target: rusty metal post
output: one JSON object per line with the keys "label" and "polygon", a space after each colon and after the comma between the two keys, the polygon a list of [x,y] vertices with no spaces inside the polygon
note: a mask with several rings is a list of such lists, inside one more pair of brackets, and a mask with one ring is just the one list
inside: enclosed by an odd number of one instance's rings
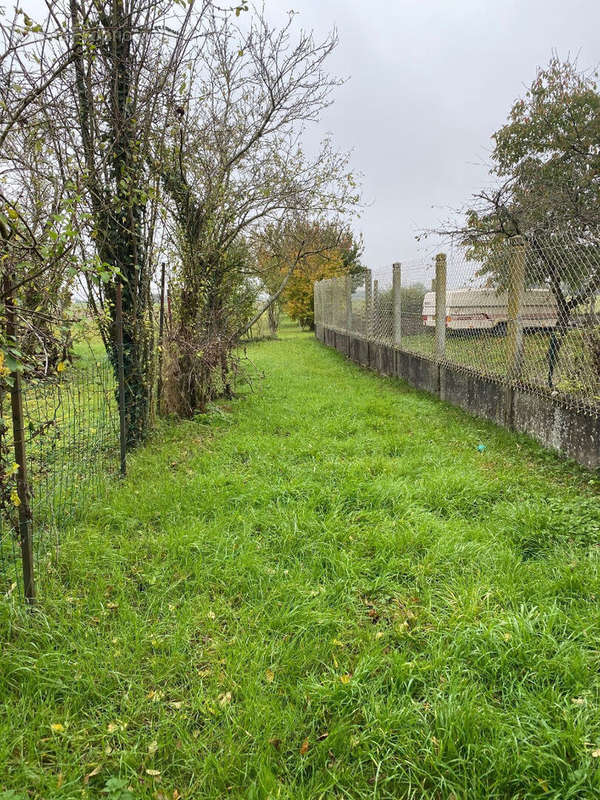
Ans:
{"label": "rusty metal post", "polygon": [[[17,477],[18,515],[18,530],[21,552],[24,592],[25,599],[30,605],[35,602],[35,588],[33,542],[33,530],[26,456],[25,427],[22,398],[23,385],[21,371],[17,369],[11,372],[12,383],[10,391],[15,461],[18,466]],[[8,341],[17,344],[17,326],[14,297],[12,286],[12,277],[7,275],[4,284],[6,303],[6,332]]]}
{"label": "rusty metal post", "polygon": [[171,297],[170,282],[166,287],[167,305],[167,325],[169,330],[172,330],[172,306]]}
{"label": "rusty metal post", "polygon": [[158,363],[157,399],[157,413],[160,414],[160,406],[162,394],[162,370],[163,358],[164,336],[165,299],[165,287],[166,283],[165,278],[166,265],[164,261],[161,266],[161,284],[160,301],[159,324],[159,340]]}
{"label": "rusty metal post", "polygon": [[126,424],[125,391],[124,360],[123,351],[123,331],[122,308],[122,285],[120,281],[116,284],[115,307],[115,320],[118,370],[119,407],[120,429],[120,473],[123,478],[126,474]]}

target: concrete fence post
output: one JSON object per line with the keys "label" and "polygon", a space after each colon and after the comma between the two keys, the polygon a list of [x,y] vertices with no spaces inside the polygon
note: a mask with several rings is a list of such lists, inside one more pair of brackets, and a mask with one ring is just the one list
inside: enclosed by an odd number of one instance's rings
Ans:
{"label": "concrete fence post", "polygon": [[345,289],[346,311],[346,330],[349,335],[351,333],[353,326],[352,297],[352,276],[348,274],[345,278]]}
{"label": "concrete fence post", "polygon": [[523,329],[521,312],[524,298],[525,284],[526,250],[523,238],[519,236],[512,239],[508,251],[508,268],[506,344],[506,379],[504,397],[504,423],[509,429],[514,427],[513,413],[514,399],[514,388],[513,384],[521,375],[523,360]]}
{"label": "concrete fence post", "polygon": [[379,315],[379,284],[378,279],[374,279],[373,284],[372,316],[372,334],[373,338],[378,340],[380,337],[380,329],[381,325]]}
{"label": "concrete fence post", "polygon": [[365,272],[365,332],[366,338],[371,339],[373,334],[373,305],[372,282],[372,273],[370,269],[366,269]]}
{"label": "concrete fence post", "polygon": [[435,356],[438,361],[442,361],[445,357],[446,327],[446,292],[447,270],[446,254],[440,252],[436,257],[435,298],[436,302],[435,325]]}
{"label": "concrete fence post", "polygon": [[402,339],[401,330],[401,264],[397,261],[393,266],[392,298],[393,310],[393,341],[395,346],[400,347]]}
{"label": "concrete fence post", "polygon": [[523,238],[519,236],[511,240],[511,246],[509,253],[507,328],[507,377],[511,380],[517,380],[521,375],[523,360],[523,335],[522,308],[524,297],[525,283],[526,250]]}

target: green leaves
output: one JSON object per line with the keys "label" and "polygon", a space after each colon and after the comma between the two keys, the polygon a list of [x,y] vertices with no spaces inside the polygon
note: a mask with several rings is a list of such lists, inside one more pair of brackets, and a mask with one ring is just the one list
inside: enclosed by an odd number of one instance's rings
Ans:
{"label": "green leaves", "polygon": [[103,789],[101,790],[103,794],[107,795],[108,800],[136,800],[127,781],[122,779],[113,777],[107,780]]}

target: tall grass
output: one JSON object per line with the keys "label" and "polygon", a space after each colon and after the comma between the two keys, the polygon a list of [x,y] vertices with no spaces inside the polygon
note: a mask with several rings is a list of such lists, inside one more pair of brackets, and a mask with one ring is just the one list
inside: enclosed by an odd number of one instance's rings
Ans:
{"label": "tall grass", "polygon": [[600,792],[599,564],[600,508],[596,477],[542,451],[527,440],[471,418],[393,380],[365,373],[305,335],[286,329],[282,340],[249,347],[256,378],[235,400],[190,423],[167,424],[132,458],[129,479],[97,504],[86,520],[64,533],[61,557],[49,565],[40,607],[31,615],[9,601],[0,604],[0,798],[156,798],[449,798],[593,798]]}

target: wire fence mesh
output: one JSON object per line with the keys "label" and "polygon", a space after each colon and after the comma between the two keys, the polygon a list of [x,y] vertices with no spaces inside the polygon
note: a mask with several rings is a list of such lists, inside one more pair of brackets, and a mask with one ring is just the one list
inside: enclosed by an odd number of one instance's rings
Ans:
{"label": "wire fence mesh", "polygon": [[[35,563],[39,563],[42,556],[59,545],[58,529],[78,514],[90,498],[96,497],[107,476],[118,472],[119,418],[114,370],[104,353],[81,366],[76,364],[55,375],[41,379],[31,378],[23,380],[21,394],[23,410],[25,447],[27,460],[30,514],[34,532],[33,545]],[[10,476],[5,479],[5,496],[0,519],[0,591],[6,594],[17,591],[22,595],[21,558],[17,516],[20,502],[15,489],[16,467],[11,487]],[[2,450],[10,458],[14,443],[13,425],[3,424]],[[0,409],[3,421],[10,418],[10,398],[3,397]]]}
{"label": "wire fence mesh", "polygon": [[519,237],[505,243],[476,245],[469,250],[453,247],[448,255],[438,255],[435,260],[392,265],[374,271],[366,270],[355,276],[328,279],[315,284],[315,324],[352,333],[491,378],[528,386],[530,390],[558,395],[576,407],[597,415],[600,408],[600,240],[595,237],[561,235]]}

